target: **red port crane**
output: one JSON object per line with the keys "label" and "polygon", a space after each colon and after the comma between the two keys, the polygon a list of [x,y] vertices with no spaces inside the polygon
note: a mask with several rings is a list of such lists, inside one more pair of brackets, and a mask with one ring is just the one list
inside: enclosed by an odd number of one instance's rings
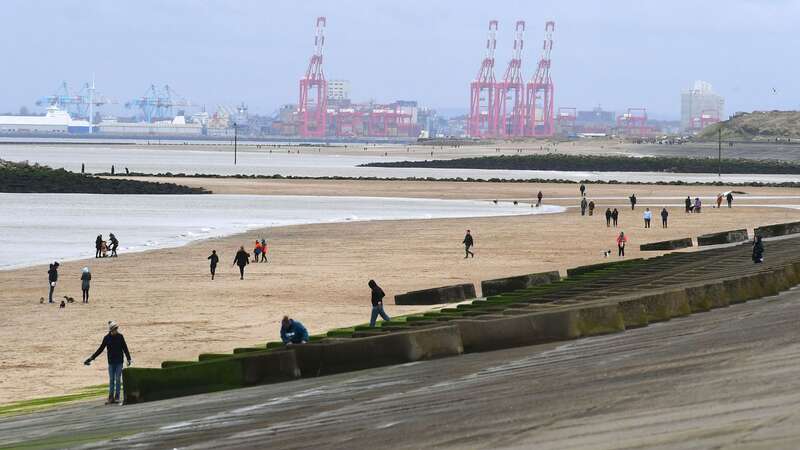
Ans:
{"label": "red port crane", "polygon": [[300,124],[300,133],[302,137],[324,137],[326,133],[327,99],[327,82],[325,78],[322,65],[323,61],[324,35],[324,30],[326,26],[326,17],[318,17],[316,21],[316,30],[314,50],[304,77],[300,81],[300,96],[298,106],[298,112]]}
{"label": "red port crane", "polygon": [[541,55],[536,72],[531,80],[527,85],[526,100],[527,108],[527,122],[525,131],[527,136],[544,137],[550,137],[555,133],[554,120],[554,86],[550,75],[551,59],[551,53],[553,45],[553,34],[555,27],[555,21],[547,21],[545,27],[545,35]]}
{"label": "red port crane", "polygon": [[488,137],[492,135],[495,129],[494,118],[494,89],[496,82],[494,70],[496,43],[496,37],[498,26],[498,20],[490,20],[486,45],[486,53],[476,78],[470,85],[471,101],[469,120],[469,135],[474,138]]}
{"label": "red port crane", "polygon": [[516,22],[512,60],[510,60],[502,81],[495,84],[494,111],[493,123],[494,127],[494,134],[498,137],[512,136],[517,137],[524,135],[525,117],[525,101],[524,82],[522,76],[522,55],[524,40],[525,22],[520,20]]}

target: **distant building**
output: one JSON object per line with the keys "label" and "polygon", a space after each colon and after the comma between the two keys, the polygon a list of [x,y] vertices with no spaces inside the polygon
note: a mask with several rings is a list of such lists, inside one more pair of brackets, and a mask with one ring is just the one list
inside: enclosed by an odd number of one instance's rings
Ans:
{"label": "distant building", "polygon": [[0,116],[0,133],[41,134],[45,133],[60,134],[76,133],[77,134],[89,133],[91,124],[85,120],[73,120],[67,111],[59,109],[56,105],[52,105],[47,108],[47,113],[42,116]]}
{"label": "distant building", "polygon": [[718,122],[724,116],[724,98],[714,92],[710,83],[702,81],[696,81],[691,89],[683,91],[681,95],[681,128],[686,131],[697,131],[702,129],[711,124]]}
{"label": "distant building", "polygon": [[329,100],[341,101],[350,99],[350,80],[328,80],[328,90],[327,95]]}
{"label": "distant building", "polygon": [[587,133],[607,133],[616,123],[615,111],[606,111],[599,106],[591,110],[578,111],[576,115],[575,124],[576,131]]}
{"label": "distant building", "polygon": [[158,121],[150,123],[146,122],[139,122],[133,123],[121,122],[111,119],[103,120],[100,124],[96,126],[98,133],[109,135],[137,135],[160,136],[198,136],[203,135],[203,126],[199,123],[187,123],[184,116],[177,116],[172,120]]}

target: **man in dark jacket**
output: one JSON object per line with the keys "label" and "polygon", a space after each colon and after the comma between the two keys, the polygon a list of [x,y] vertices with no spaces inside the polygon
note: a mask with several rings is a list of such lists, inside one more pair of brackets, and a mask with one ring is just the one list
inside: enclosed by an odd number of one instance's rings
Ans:
{"label": "man in dark jacket", "polygon": [[474,241],[472,236],[470,230],[466,230],[466,234],[462,242],[463,245],[464,243],[465,249],[465,259],[471,256],[474,258],[474,253],[469,249],[474,245]]}
{"label": "man in dark jacket", "polygon": [[537,195],[537,200],[536,207],[540,207],[542,203],[543,195],[542,191],[539,191]]}
{"label": "man in dark jacket", "polygon": [[58,271],[59,263],[55,262],[50,264],[48,272],[49,288],[49,303],[54,303],[53,298],[54,290],[56,286],[58,279]]}
{"label": "man in dark jacket", "polygon": [[371,290],[371,297],[372,309],[370,321],[370,327],[374,327],[378,316],[380,315],[384,321],[391,321],[390,317],[385,312],[383,308],[383,299],[385,295],[384,291],[380,288],[374,280],[371,280],[367,283]]}
{"label": "man in dark jacket", "polygon": [[668,219],[669,213],[667,209],[666,208],[662,208],[662,210],[660,214],[662,219],[662,228],[667,228],[668,226]]}
{"label": "man in dark jacket", "polygon": [[691,213],[692,211],[693,206],[692,205],[692,201],[690,197],[688,195],[687,198],[685,200],[685,212],[687,213]]}
{"label": "man in dark jacket", "polygon": [[235,254],[234,265],[238,265],[240,272],[240,279],[243,280],[244,274],[244,270],[245,266],[249,264],[249,254],[245,251],[243,246],[241,246],[239,251]]}
{"label": "man in dark jacket", "polygon": [[616,227],[618,226],[618,222],[619,212],[615,207],[611,214],[612,222],[613,226]]}
{"label": "man in dark jacket", "polygon": [[732,206],[733,197],[732,192],[728,192],[726,196],[726,199],[728,208],[731,208]]}
{"label": "man in dark jacket", "polygon": [[282,341],[286,345],[307,343],[309,339],[309,335],[307,330],[303,325],[303,324],[288,317],[289,316],[284,316],[282,320],[280,333]]}
{"label": "man in dark jacket", "polygon": [[111,246],[111,257],[117,257],[117,249],[119,245],[119,241],[118,240],[113,233],[110,233],[109,238]]}
{"label": "man in dark jacket", "polygon": [[629,198],[631,206],[631,209],[634,210],[637,202],[637,199],[634,193]]}
{"label": "man in dark jacket", "polygon": [[96,239],[96,258],[100,258],[102,255],[102,251],[101,253],[103,240],[102,235],[98,235]]}
{"label": "man in dark jacket", "polygon": [[582,198],[583,196],[584,198],[585,194],[586,188],[584,184],[582,182],[579,188],[579,190]]}
{"label": "man in dark jacket", "polygon": [[108,321],[109,333],[104,337],[100,346],[94,354],[83,363],[89,366],[94,359],[106,350],[108,362],[109,384],[109,396],[106,404],[113,404],[119,402],[121,386],[121,379],[123,367],[123,355],[126,357],[128,366],[132,365],[132,359],[124,338],[122,334],[118,332],[118,325],[113,321]]}
{"label": "man in dark jacket", "polygon": [[605,215],[607,226],[607,227],[611,227],[612,212],[610,208],[607,208]]}
{"label": "man in dark jacket", "polygon": [[580,204],[581,215],[584,216],[585,216],[586,210],[588,206],[588,205],[587,201],[585,197],[583,197]]}
{"label": "man in dark jacket", "polygon": [[219,258],[215,250],[212,250],[212,254],[207,258],[210,262],[210,266],[211,278],[213,281],[215,276],[216,267],[219,261]]}
{"label": "man in dark jacket", "polygon": [[752,258],[753,262],[757,264],[759,263],[763,263],[764,246],[762,240],[762,236],[757,236],[754,242],[752,253]]}

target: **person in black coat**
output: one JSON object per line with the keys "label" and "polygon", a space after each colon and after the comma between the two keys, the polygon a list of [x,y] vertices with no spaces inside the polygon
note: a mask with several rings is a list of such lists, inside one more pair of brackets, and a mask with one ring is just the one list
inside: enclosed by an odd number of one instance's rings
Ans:
{"label": "person in black coat", "polygon": [[465,249],[465,259],[471,256],[472,257],[474,258],[474,253],[469,249],[474,245],[474,241],[472,236],[470,230],[466,230],[466,234],[462,242],[463,245],[464,243]]}
{"label": "person in black coat", "polygon": [[728,208],[732,208],[732,204],[733,198],[732,192],[728,192],[726,196],[726,199]]}
{"label": "person in black coat", "polygon": [[752,258],[753,262],[757,264],[759,263],[763,263],[763,258],[764,248],[761,236],[757,236],[754,242],[752,253]]}
{"label": "person in black coat", "polygon": [[669,213],[666,208],[662,208],[662,210],[660,214],[662,219],[662,228],[667,228],[668,226],[668,219]]}
{"label": "person in black coat", "polygon": [[610,208],[607,208],[605,215],[607,226],[607,227],[611,227],[612,212]]}
{"label": "person in black coat", "polygon": [[685,201],[685,212],[687,213],[691,213],[693,208],[693,206],[691,198],[688,195]]}
{"label": "person in black coat", "polygon": [[100,258],[102,255],[102,248],[103,240],[102,235],[98,235],[95,242],[96,246],[96,258]]}
{"label": "person in black coat", "polygon": [[585,197],[583,197],[580,204],[581,215],[584,216],[585,216],[586,210],[588,205],[587,201]]}
{"label": "person in black coat", "polygon": [[210,262],[210,267],[211,279],[214,280],[215,275],[216,267],[219,261],[219,258],[217,254],[216,255],[216,250],[212,250],[212,251],[211,255],[207,258]]}
{"label": "person in black coat", "polygon": [[615,208],[614,209],[611,215],[613,226],[616,227],[618,226],[619,211]]}
{"label": "person in black coat", "polygon": [[118,240],[113,233],[110,233],[109,236],[111,252],[111,257],[117,257],[117,250],[119,245],[119,241]]}
{"label": "person in black coat", "polygon": [[58,279],[58,271],[59,263],[55,262],[49,265],[48,275],[49,285],[49,303],[54,303],[53,298],[54,290],[56,286]]}
{"label": "person in black coat", "polygon": [[631,206],[631,209],[634,210],[637,202],[637,199],[634,193],[629,198]]}
{"label": "person in black coat", "polygon": [[249,264],[249,259],[250,255],[245,251],[243,246],[241,246],[239,251],[236,254],[234,260],[234,265],[238,265],[240,272],[240,280],[244,280],[244,270],[245,266]]}
{"label": "person in black coat", "polygon": [[118,403],[120,396],[122,371],[123,369],[123,353],[126,358],[128,367],[132,364],[132,359],[124,338],[122,334],[118,332],[118,325],[113,321],[108,321],[109,332],[103,339],[102,343],[96,351],[91,357],[84,361],[85,366],[89,366],[93,360],[106,350],[109,370],[109,394],[107,404]]}
{"label": "person in black coat", "polygon": [[385,312],[383,308],[383,299],[385,295],[384,291],[380,288],[374,280],[369,280],[368,285],[371,290],[371,297],[372,309],[370,321],[370,327],[374,327],[378,316],[380,315],[384,321],[391,321],[390,317]]}

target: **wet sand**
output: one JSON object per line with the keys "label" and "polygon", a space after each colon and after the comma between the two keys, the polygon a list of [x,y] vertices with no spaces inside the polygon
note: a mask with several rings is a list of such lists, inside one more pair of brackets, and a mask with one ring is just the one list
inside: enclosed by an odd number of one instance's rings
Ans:
{"label": "wet sand", "polygon": [[[39,305],[39,298],[47,294],[46,265],[0,273],[0,403],[66,393],[84,386],[104,383],[107,379],[104,355],[89,369],[81,362],[94,351],[102,338],[107,320],[118,321],[132,351],[136,366],[155,367],[163,360],[195,359],[200,352],[230,352],[233,348],[277,340],[280,316],[288,314],[303,322],[312,333],[368,321],[369,311],[368,279],[375,278],[388,294],[387,311],[391,316],[427,308],[393,306],[392,295],[416,289],[556,269],[604,261],[602,250],[613,249],[619,229],[629,234],[628,257],[638,257],[638,244],[737,228],[800,220],[800,211],[780,208],[740,207],[716,210],[708,208],[701,215],[685,215],[680,206],[671,206],[670,229],[661,229],[658,219],[651,230],[642,229],[640,207],[634,213],[625,208],[629,187],[589,185],[590,198],[612,198],[597,201],[599,210],[611,204],[621,208],[620,229],[607,228],[601,215],[582,217],[573,209],[564,214],[494,218],[393,221],[308,225],[277,228],[195,243],[185,247],[122,255],[116,259],[88,260],[63,263],[56,295],[80,298],[80,268],[88,264],[94,273],[90,305],[71,304],[62,310],[53,305]],[[217,191],[235,193],[413,196],[439,198],[531,198],[540,187],[528,184],[369,182],[344,182],[212,180]],[[236,248],[263,236],[270,240],[271,262],[249,266],[244,282],[231,264]],[[641,205],[679,204],[686,191],[684,187],[635,187]],[[576,204],[577,185],[543,185],[547,203]],[[465,261],[461,241],[465,228],[471,228],[476,240],[476,257]],[[211,282],[206,258],[213,247],[222,256],[217,279]],[[792,196],[796,192],[788,189],[747,189],[753,195]],[[798,199],[750,200],[750,204],[800,204]],[[719,188],[691,188],[693,196],[706,192],[715,195]],[[746,203],[744,196],[738,196],[736,205]],[[647,197],[673,197],[666,201]],[[548,202],[551,197],[571,197]]]}

